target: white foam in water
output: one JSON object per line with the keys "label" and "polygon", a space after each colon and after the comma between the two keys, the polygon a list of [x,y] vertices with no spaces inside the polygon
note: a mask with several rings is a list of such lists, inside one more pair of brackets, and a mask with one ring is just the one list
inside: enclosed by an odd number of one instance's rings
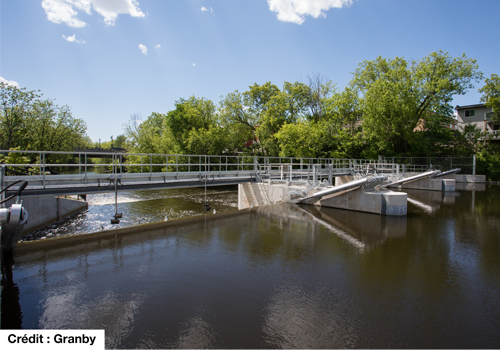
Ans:
{"label": "white foam in water", "polygon": [[[87,199],[89,206],[93,205],[94,206],[110,205],[115,204],[115,197],[114,193],[107,193],[103,194],[89,195]],[[117,199],[117,204],[136,202],[140,201],[145,199],[138,198],[134,198],[134,197],[124,193],[119,193]]]}

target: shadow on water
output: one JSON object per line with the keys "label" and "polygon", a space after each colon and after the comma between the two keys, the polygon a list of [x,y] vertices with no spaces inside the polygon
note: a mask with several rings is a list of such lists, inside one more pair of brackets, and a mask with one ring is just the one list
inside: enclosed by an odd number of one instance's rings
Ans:
{"label": "shadow on water", "polygon": [[[487,187],[485,191],[457,191],[453,196],[422,192],[411,194],[420,206],[409,203],[407,217],[388,217],[319,207],[282,204],[139,226],[84,235],[20,243],[16,248],[16,289],[11,297],[21,307],[8,310],[5,317],[12,317],[25,329],[106,329],[106,348],[463,348],[500,348],[500,245],[499,188]],[[432,212],[424,210],[422,206],[433,207]]]}
{"label": "shadow on water", "polygon": [[12,252],[2,252],[1,267],[2,271],[1,290],[1,318],[0,325],[1,329],[22,329],[22,313],[19,301],[19,288],[13,280],[13,267],[15,266],[14,257]]}

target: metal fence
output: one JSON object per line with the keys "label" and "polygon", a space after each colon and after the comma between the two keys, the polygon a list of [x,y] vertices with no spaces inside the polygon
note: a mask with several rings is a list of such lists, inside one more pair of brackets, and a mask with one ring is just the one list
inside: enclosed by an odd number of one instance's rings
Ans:
{"label": "metal fence", "polygon": [[[12,154],[17,160],[25,157],[23,162],[14,164],[5,164],[10,172],[18,175],[73,174],[104,173],[150,173],[209,172],[248,171],[258,172],[260,166],[266,166],[270,169],[274,166],[288,165],[290,171],[309,171],[312,165],[319,165],[323,168],[329,167],[334,170],[351,169],[355,171],[366,168],[370,165],[388,167],[392,164],[399,164],[403,172],[421,172],[429,170],[431,166],[442,171],[461,168],[463,174],[475,174],[475,157],[391,157],[375,159],[302,158],[290,157],[282,157],[203,155],[133,153],[103,152],[83,152],[79,151],[69,152],[0,150],[0,154]],[[104,159],[99,162],[95,159]]]}
{"label": "metal fence", "polygon": [[431,167],[437,170],[446,171],[458,168],[461,168],[460,174],[470,174],[475,175],[476,167],[475,156],[471,157],[380,157],[386,161],[406,166],[405,167],[406,171],[411,172],[423,172],[431,169]]}

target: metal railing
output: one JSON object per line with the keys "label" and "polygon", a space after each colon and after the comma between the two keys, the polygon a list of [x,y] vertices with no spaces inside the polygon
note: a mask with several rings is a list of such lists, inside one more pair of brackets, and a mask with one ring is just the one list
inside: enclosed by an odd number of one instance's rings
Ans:
{"label": "metal railing", "polygon": [[68,185],[72,183],[85,185],[94,184],[100,186],[102,181],[112,181],[113,175],[120,174],[120,180],[138,183],[142,181],[158,181],[199,180],[203,177],[219,178],[242,177],[255,178],[259,181],[293,181],[318,183],[325,179],[332,184],[334,176],[351,174],[356,178],[376,175],[387,176],[391,178],[404,176],[408,173],[426,172],[432,164],[434,168],[444,171],[460,167],[464,173],[475,173],[475,162],[472,157],[466,158],[406,158],[396,157],[377,160],[364,159],[308,158],[223,155],[200,155],[100,152],[75,151],[71,152],[4,150],[0,150],[0,154],[10,155],[12,159],[24,160],[15,164],[5,164],[11,181],[29,177],[30,186],[42,186],[60,184]]}
{"label": "metal railing", "polygon": [[461,174],[471,174],[475,175],[476,164],[475,160],[475,156],[472,157],[380,157],[388,163],[395,163],[405,167],[411,173],[413,168],[416,172],[426,171],[431,168],[431,166],[444,172],[450,170],[457,168],[462,168]]}
{"label": "metal railing", "polygon": [[[245,156],[165,154],[136,153],[100,152],[85,152],[75,151],[71,152],[47,151],[0,150],[0,154],[18,154],[29,159],[27,163],[5,164],[11,169],[15,169],[27,175],[46,175],[55,173],[66,174],[87,174],[99,172],[106,173],[156,173],[189,172],[257,171],[259,166],[279,166],[286,163],[293,170],[303,171],[313,164],[330,166],[334,169],[343,169],[378,163],[378,160],[366,159],[305,158],[283,157]],[[92,160],[105,158],[105,161],[100,163]]]}

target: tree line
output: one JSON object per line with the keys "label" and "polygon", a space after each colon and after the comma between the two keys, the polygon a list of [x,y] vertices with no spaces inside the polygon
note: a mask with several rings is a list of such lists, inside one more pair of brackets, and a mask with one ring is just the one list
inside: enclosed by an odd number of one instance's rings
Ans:
{"label": "tree line", "polygon": [[[452,100],[454,95],[463,95],[484,79],[476,61],[464,55],[454,58],[445,52],[434,52],[419,60],[408,60],[398,57],[391,59],[379,57],[374,60],[361,62],[352,74],[352,79],[344,89],[338,89],[335,83],[319,75],[309,76],[306,82],[286,82],[280,87],[270,82],[251,85],[245,92],[233,91],[222,97],[218,103],[202,97],[181,98],[175,102],[174,109],[165,113],[154,112],[140,124],[136,119],[124,126],[124,134],[119,136],[120,146],[136,153],[235,155],[233,154],[293,157],[373,158],[379,156],[470,156],[475,154],[486,163],[493,164],[487,173],[500,172],[500,151],[497,145],[485,141],[481,131],[469,125],[456,130],[449,126],[454,124]],[[2,83],[2,113],[0,117],[0,146],[5,150],[13,146],[28,150],[70,150],[74,147],[89,147],[94,145],[86,135],[86,126],[83,120],[72,118],[68,106],[58,107],[52,100],[42,100],[36,92],[28,92]],[[482,101],[494,109],[494,118],[500,121],[500,79],[494,73],[479,91],[483,94]]]}
{"label": "tree line", "polygon": [[[210,100],[198,97],[182,98],[176,101],[174,110],[164,113],[154,113],[138,126],[126,125],[125,134],[129,151],[149,153],[210,154],[239,154],[296,157],[375,158],[379,155],[390,156],[468,156],[477,152],[482,131],[469,127],[459,133],[449,126],[454,124],[452,100],[454,95],[463,95],[484,78],[475,61],[465,56],[454,58],[440,51],[434,52],[418,61],[401,58],[388,59],[380,57],[374,60],[360,63],[348,85],[342,90],[319,75],[308,77],[308,82],[285,82],[281,88],[270,82],[251,85],[246,92],[235,91],[223,96],[217,104]],[[485,102],[494,94],[486,92],[491,77],[483,89]]]}

